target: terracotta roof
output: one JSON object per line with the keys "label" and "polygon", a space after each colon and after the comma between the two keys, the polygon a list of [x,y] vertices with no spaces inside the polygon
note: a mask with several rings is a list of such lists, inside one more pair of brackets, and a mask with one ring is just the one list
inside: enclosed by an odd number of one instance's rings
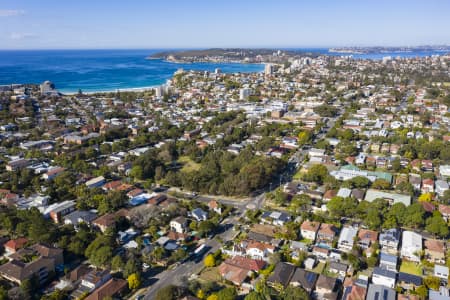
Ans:
{"label": "terracotta roof", "polygon": [[236,284],[240,285],[246,278],[248,274],[248,270],[246,270],[236,266],[227,264],[225,262],[220,265],[218,269],[221,276],[230,281]]}
{"label": "terracotta roof", "polygon": [[377,241],[378,237],[378,232],[371,230],[364,229],[360,229],[358,233],[358,238],[361,240],[369,240],[373,242]]}
{"label": "terracotta roof", "polygon": [[247,270],[248,271],[258,271],[265,267],[266,263],[265,261],[261,260],[252,259],[240,256],[236,256],[234,257],[226,260],[224,263],[231,265],[233,265]]}
{"label": "terracotta roof", "polygon": [[319,234],[333,235],[334,236],[336,234],[334,225],[330,224],[323,223],[320,225]]}
{"label": "terracotta roof", "polygon": [[265,251],[267,249],[273,250],[276,248],[272,245],[263,243],[256,241],[250,241],[247,245],[247,249],[255,248],[261,250],[261,251]]}
{"label": "terracotta roof", "polygon": [[423,185],[433,185],[434,187],[434,180],[432,179],[423,179],[422,182]]}
{"label": "terracotta roof", "polygon": [[208,204],[209,208],[214,209],[218,208],[219,206],[218,202],[214,200],[211,200]]}
{"label": "terracotta roof", "polygon": [[439,212],[441,212],[441,214],[446,215],[450,215],[450,206],[445,205],[441,204],[439,204]]}
{"label": "terracotta roof", "polygon": [[313,232],[317,232],[320,226],[320,224],[321,223],[317,222],[304,221],[301,225],[301,230],[311,231]]}
{"label": "terracotta roof", "polygon": [[426,249],[430,250],[431,251],[440,252],[444,253],[445,251],[445,246],[444,242],[437,240],[425,240],[424,244]]}
{"label": "terracotta roof", "polygon": [[107,297],[110,297],[118,293],[123,290],[127,287],[127,281],[126,281],[122,279],[118,279],[112,278],[99,288],[97,289],[87,297],[84,299],[89,300],[101,300]]}
{"label": "terracotta roof", "polygon": [[367,291],[367,289],[360,286],[354,285],[351,287],[351,291],[349,294],[348,293],[347,300],[361,300],[365,299]]}
{"label": "terracotta roof", "polygon": [[324,195],[323,198],[326,199],[330,199],[336,196],[337,195],[337,191],[335,190],[327,190]]}
{"label": "terracotta roof", "polygon": [[112,181],[105,184],[104,184],[102,188],[105,189],[110,190],[115,189],[122,185],[122,184],[121,180],[115,180],[117,181]]}
{"label": "terracotta roof", "polygon": [[5,243],[4,247],[10,249],[14,251],[16,251],[21,248],[25,246],[25,244],[29,241],[25,238],[22,237],[17,239],[11,240],[9,240],[9,241]]}

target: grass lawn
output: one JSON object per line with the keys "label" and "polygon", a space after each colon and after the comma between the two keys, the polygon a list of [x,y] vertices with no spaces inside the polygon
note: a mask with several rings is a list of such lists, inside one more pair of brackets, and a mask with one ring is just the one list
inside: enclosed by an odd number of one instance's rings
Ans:
{"label": "grass lawn", "polygon": [[301,180],[303,175],[306,172],[302,169],[304,168],[300,168],[293,176],[293,179],[296,180]]}
{"label": "grass lawn", "polygon": [[319,262],[314,269],[310,270],[315,273],[320,274],[322,273],[326,265],[325,263],[321,262]]}
{"label": "grass lawn", "polygon": [[181,156],[180,158],[179,156],[178,162],[182,164],[183,165],[182,170],[183,171],[189,172],[192,171],[196,171],[200,169],[201,166],[202,165],[193,161],[187,156]]}
{"label": "grass lawn", "polygon": [[221,277],[218,271],[218,268],[216,267],[212,268],[206,268],[201,272],[200,277],[200,278],[206,281],[213,281],[217,282],[221,281]]}
{"label": "grass lawn", "polygon": [[400,268],[400,272],[409,273],[407,274],[412,274],[420,276],[424,275],[423,274],[423,270],[421,266],[420,265],[413,262],[403,261],[401,264]]}

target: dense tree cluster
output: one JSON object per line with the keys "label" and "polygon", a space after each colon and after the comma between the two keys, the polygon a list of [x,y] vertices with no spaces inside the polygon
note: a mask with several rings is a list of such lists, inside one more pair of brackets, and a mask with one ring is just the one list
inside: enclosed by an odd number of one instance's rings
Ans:
{"label": "dense tree cluster", "polygon": [[180,186],[188,190],[212,194],[235,195],[247,195],[253,191],[265,187],[283,168],[284,164],[280,159],[274,158],[267,158],[259,156],[254,156],[250,148],[246,148],[237,156],[225,151],[208,152],[202,160],[200,169],[192,171],[175,173],[170,171],[166,177],[167,183],[171,185]]}

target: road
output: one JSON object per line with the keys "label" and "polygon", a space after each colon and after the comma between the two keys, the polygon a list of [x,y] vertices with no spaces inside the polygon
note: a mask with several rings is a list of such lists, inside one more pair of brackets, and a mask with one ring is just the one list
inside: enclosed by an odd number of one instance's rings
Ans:
{"label": "road", "polygon": [[[180,284],[183,280],[183,278],[189,278],[191,275],[199,273],[203,267],[203,259],[199,259],[198,261],[190,260],[171,269],[168,269],[158,274],[149,280],[155,282],[146,290],[144,299],[149,300],[154,299],[155,296],[158,290],[168,285],[174,284],[175,285]],[[220,224],[224,231],[216,236],[225,241],[233,239],[236,233],[233,228],[237,222],[237,218],[230,218],[232,217],[226,219]],[[212,253],[218,250],[221,245],[216,239],[209,239],[205,244],[211,248],[207,251]]]}
{"label": "road", "polygon": [[[204,195],[199,195],[192,198],[192,193],[187,193],[175,188],[171,190],[181,193],[198,201],[204,202],[208,202],[214,199],[223,204],[232,206],[237,210],[237,214],[233,217],[227,217],[221,224],[224,231],[216,235],[223,241],[231,240],[235,236],[234,225],[238,223],[239,218],[244,216],[247,210],[263,209],[265,198],[265,192],[269,191],[276,188],[286,182],[290,181],[298,166],[304,159],[307,154],[306,150],[299,149],[289,160],[288,165],[284,172],[279,176],[278,180],[274,180],[267,189],[261,190],[254,196],[246,199],[236,200],[230,198],[226,199],[214,196]],[[154,299],[158,290],[168,285],[175,284],[180,284],[184,278],[188,278],[195,274],[199,273],[203,267],[203,259],[197,261],[191,260],[181,264],[174,268],[166,270],[149,279],[154,282],[151,286],[146,289],[144,299],[149,300]],[[314,137],[313,144],[319,139],[323,138],[329,129],[334,126],[336,120],[343,112],[339,111],[338,116],[329,119],[327,123],[328,128],[318,136]],[[208,252],[215,252],[220,248],[221,244],[215,239],[209,239],[205,244],[212,248]]]}

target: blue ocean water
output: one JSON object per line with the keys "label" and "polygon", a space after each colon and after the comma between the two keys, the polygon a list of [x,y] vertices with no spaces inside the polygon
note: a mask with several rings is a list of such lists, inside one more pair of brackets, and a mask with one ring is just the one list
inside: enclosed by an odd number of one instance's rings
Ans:
{"label": "blue ocean water", "polygon": [[119,89],[127,89],[149,87],[163,84],[173,76],[174,72],[180,68],[187,70],[204,70],[213,71],[218,68],[227,73],[240,72],[260,72],[265,68],[262,64],[216,63],[188,63],[184,64],[172,63],[159,59],[146,60],[146,57],[159,50],[33,50],[27,51],[0,51],[0,85],[15,83],[41,83],[46,80],[53,81],[60,92],[77,92],[80,88],[83,92],[106,91],[115,91]]}
{"label": "blue ocean water", "polygon": [[[161,60],[145,60],[147,56],[161,50],[34,50],[12,51],[0,51],[0,84],[23,83],[40,83],[46,80],[53,81],[58,89],[63,92],[76,92],[80,89],[85,92],[102,91],[115,91],[119,89],[124,89],[148,87],[163,84],[166,80],[171,78],[176,70],[180,68],[187,70],[205,70],[212,71],[216,68],[220,68],[224,72],[259,72],[263,70],[264,66],[260,64],[214,63],[200,63],[184,64],[172,63]],[[380,59],[385,56],[399,57],[406,57],[429,56],[435,54],[442,54],[442,52],[432,51],[416,51],[412,52],[392,52],[351,55],[355,58]],[[325,48],[302,48],[301,51],[340,56],[347,56],[350,54],[336,53],[331,53]]]}

